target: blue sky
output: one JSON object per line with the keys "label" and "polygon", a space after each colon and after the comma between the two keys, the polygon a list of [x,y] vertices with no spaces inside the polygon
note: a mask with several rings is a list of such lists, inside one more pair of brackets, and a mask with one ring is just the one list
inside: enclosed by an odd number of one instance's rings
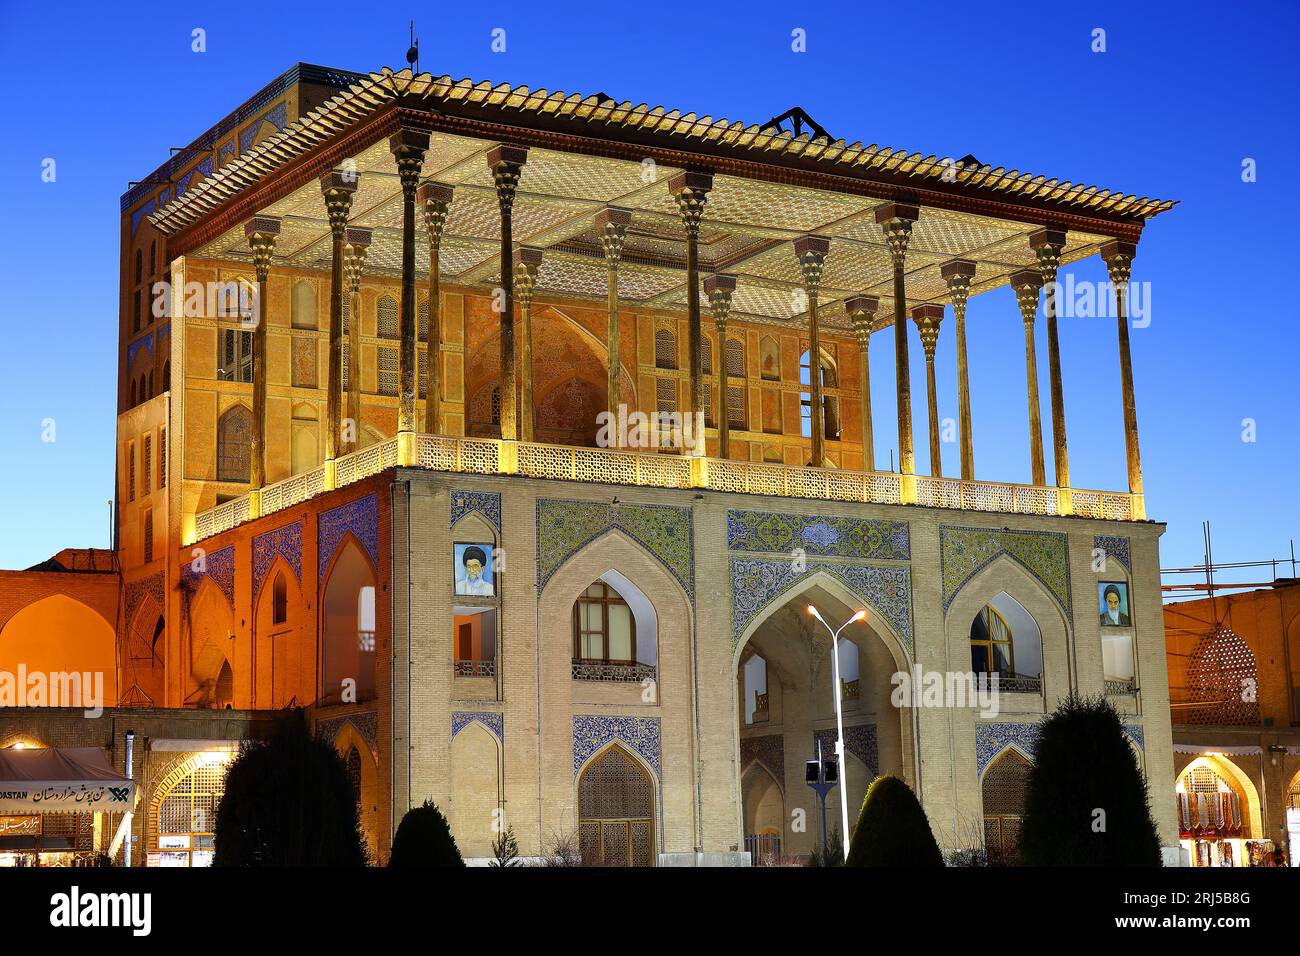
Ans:
{"label": "blue sky", "polygon": [[[798,103],[837,137],[957,157],[972,153],[986,162],[1183,203],[1148,226],[1133,275],[1151,284],[1152,322],[1131,334],[1149,516],[1169,524],[1161,549],[1164,565],[1199,561],[1202,519],[1212,520],[1218,560],[1280,556],[1300,531],[1297,468],[1295,255],[1286,226],[1297,221],[1296,8],[1293,4],[1053,4],[1000,2],[990,7],[747,3],[739,16],[721,4],[535,4],[495,13],[484,5],[222,4],[203,9],[150,3],[29,5],[0,2],[0,54],[10,86],[0,173],[7,189],[0,255],[8,317],[0,421],[0,567],[25,567],[67,546],[105,546],[112,484],[119,201],[128,181],[139,179],[297,60],[361,71],[404,62],[408,16],[415,17],[424,70],[590,93],[758,123]],[[1029,480],[1021,324],[1008,289],[974,299],[968,316],[977,478]],[[1126,476],[1114,320],[1067,319],[1060,330],[1074,486],[1124,491]],[[873,340],[878,452],[883,465],[893,444],[891,339]],[[939,343],[941,416],[956,416],[952,319]],[[921,348],[912,346],[918,472],[928,472]],[[1045,333],[1040,322],[1040,379],[1048,424]],[[1079,279],[1103,279],[1099,259],[1072,268]],[[191,30],[206,30],[207,53],[191,53]],[[57,160],[57,182],[40,181],[44,158]],[[944,447],[945,472],[959,470],[956,444]],[[492,29],[506,30],[506,52],[491,52]],[[1246,157],[1257,161],[1257,182],[1241,182]],[[807,51],[791,51],[794,29],[806,30]],[[1106,53],[1090,50],[1096,28],[1106,30]],[[56,422],[56,442],[42,442],[42,421]],[[1256,421],[1256,441],[1241,440],[1246,418]]]}

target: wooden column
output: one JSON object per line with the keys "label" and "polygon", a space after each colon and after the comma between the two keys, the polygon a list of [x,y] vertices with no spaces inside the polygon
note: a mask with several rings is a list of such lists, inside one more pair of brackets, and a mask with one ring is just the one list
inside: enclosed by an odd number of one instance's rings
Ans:
{"label": "wooden column", "polygon": [[869,344],[875,317],[879,307],[879,300],[876,296],[858,295],[847,300],[845,306],[859,346],[860,388],[862,399],[862,423],[863,471],[875,472],[873,421],[872,417],[869,354]]}
{"label": "wooden column", "polygon": [[325,431],[324,463],[326,490],[335,486],[335,461],[339,455],[342,394],[342,304],[345,291],[343,273],[345,234],[353,196],[357,188],[357,173],[349,171],[333,171],[322,177],[321,183],[332,239],[332,260],[329,328],[329,361],[327,381],[327,417]]}
{"label": "wooden column", "polygon": [[876,210],[876,221],[881,227],[892,256],[896,371],[896,393],[899,449],[900,495],[902,503],[914,503],[916,499],[914,452],[910,384],[910,374],[905,281],[905,263],[913,224],[920,218],[919,206],[901,203],[891,203]]}
{"label": "wooden column", "polygon": [[404,128],[390,138],[390,146],[398,171],[402,192],[402,253],[399,346],[398,462],[403,465],[415,464],[416,402],[416,250],[415,241],[416,219],[416,196],[425,152],[429,144],[429,134]]}
{"label": "wooden column", "polygon": [[1128,291],[1131,278],[1131,265],[1136,253],[1136,243],[1114,240],[1103,244],[1101,250],[1116,297],[1116,308],[1129,490],[1134,499],[1132,517],[1136,520],[1145,520],[1144,496],[1128,322]]}
{"label": "wooden column", "polygon": [[935,356],[940,328],[944,313],[944,307],[936,304],[928,304],[913,308],[912,317],[917,326],[926,361],[928,424],[931,476],[938,478],[942,477],[941,447],[935,369]]}
{"label": "wooden column", "polygon": [[426,348],[426,366],[424,432],[431,434],[442,434],[441,405],[441,330],[440,285],[440,244],[453,196],[453,186],[427,181],[417,190],[417,204],[423,211],[429,256],[428,275],[428,324]]}
{"label": "wooden column", "polygon": [[518,441],[518,407],[516,383],[516,350],[514,317],[513,240],[512,218],[513,204],[527,155],[527,148],[502,145],[489,150],[486,159],[494,180],[499,205],[501,233],[499,254],[501,286],[496,300],[500,309],[500,435],[503,440]]}
{"label": "wooden column", "polygon": [[[266,344],[269,309],[269,273],[276,240],[281,228],[281,219],[274,217],[258,216],[246,223],[245,231],[248,244],[252,251],[257,281],[257,297],[253,333],[253,401],[252,430],[250,440],[250,488],[254,495],[253,505],[260,504],[259,492],[266,480],[265,448],[267,427],[266,416],[266,393],[267,387],[266,364]],[[261,508],[254,508],[250,516],[256,517]],[[166,448],[160,450],[160,454],[166,454]]]}
{"label": "wooden column", "polygon": [[956,340],[960,457],[960,472],[962,480],[974,480],[973,443],[966,335],[966,310],[971,284],[976,272],[976,263],[968,260],[954,260],[941,267],[941,276],[947,284],[954,311]]}
{"label": "wooden column", "polygon": [[829,238],[820,236],[802,236],[794,241],[794,251],[799,261],[807,303],[809,338],[809,367],[810,387],[811,467],[825,468],[825,423],[818,301],[823,268],[830,244]]}
{"label": "wooden column", "polygon": [[1042,487],[1046,484],[1040,408],[1034,327],[1041,284],[1041,276],[1037,271],[1024,270],[1014,273],[1009,279],[1016,295],[1024,327],[1032,480],[1033,485]]}
{"label": "wooden column", "polygon": [[519,437],[521,441],[530,442],[535,440],[535,419],[532,368],[531,304],[536,284],[537,275],[543,256],[542,249],[519,247],[514,254],[514,274],[515,295],[520,311],[520,379],[519,386],[520,406]]}
{"label": "wooden column", "polygon": [[620,383],[621,355],[619,312],[618,269],[625,241],[627,228],[631,221],[631,212],[625,209],[609,207],[596,214],[595,227],[601,234],[607,272],[607,399],[606,404],[612,429],[617,430],[618,413],[621,395]]}
{"label": "wooden column", "polygon": [[1030,244],[1037,257],[1040,274],[1044,289],[1044,306],[1048,336],[1049,360],[1049,381],[1052,415],[1055,484],[1061,491],[1060,513],[1072,514],[1065,415],[1057,320],[1058,306],[1056,283],[1061,257],[1066,241],[1066,232],[1044,228],[1030,235]]}
{"label": "wooden column", "polygon": [[361,348],[360,344],[361,306],[360,288],[367,251],[372,241],[372,230],[366,228],[350,227],[345,231],[345,252],[344,269],[349,295],[348,323],[346,332],[348,344],[348,372],[346,392],[346,417],[343,423],[343,446],[346,454],[358,450],[362,422],[361,399]]}
{"label": "wooden column", "polygon": [[704,280],[704,289],[709,298],[711,312],[714,318],[719,346],[714,356],[714,375],[719,384],[719,413],[717,426],[719,443],[718,458],[725,460],[729,458],[729,414],[727,352],[727,327],[733,294],[737,284],[736,276],[715,273]]}
{"label": "wooden column", "polygon": [[705,457],[702,424],[706,398],[702,369],[703,332],[701,316],[698,259],[698,238],[707,196],[712,186],[712,174],[688,171],[677,174],[668,182],[669,191],[676,199],[686,234],[686,276],[687,290],[690,393],[687,411],[692,417],[692,434],[696,439],[690,451],[693,457]]}

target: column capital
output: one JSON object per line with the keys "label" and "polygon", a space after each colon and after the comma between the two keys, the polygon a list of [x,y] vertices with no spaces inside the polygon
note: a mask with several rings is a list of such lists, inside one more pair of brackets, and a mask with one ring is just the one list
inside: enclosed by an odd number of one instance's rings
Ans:
{"label": "column capital", "polygon": [[429,146],[430,138],[427,133],[409,129],[401,129],[390,137],[389,145],[395,160],[402,189],[407,193],[414,193],[418,186],[424,155]]}
{"label": "column capital", "polygon": [[936,304],[924,304],[912,309],[912,319],[916,323],[924,351],[928,360],[934,359],[941,323],[944,316],[944,307]]}
{"label": "column capital", "polygon": [[372,230],[368,228],[350,227],[345,230],[344,240],[345,244],[343,265],[344,277],[348,284],[350,291],[354,293],[359,291],[364,263],[367,255],[368,249],[372,242]]}
{"label": "column capital", "polygon": [[1137,243],[1121,240],[1112,240],[1102,244],[1100,254],[1107,267],[1112,284],[1117,286],[1127,285],[1131,277],[1131,265],[1137,250]]}
{"label": "column capital", "polygon": [[543,251],[539,248],[520,246],[515,249],[513,254],[515,295],[519,298],[521,306],[526,309],[530,307],[532,298],[536,287],[536,281],[540,265],[543,259]]}
{"label": "column capital", "polygon": [[830,248],[830,239],[824,236],[804,235],[794,240],[794,251],[799,261],[806,291],[810,296],[817,295],[820,289],[823,267]]}
{"label": "column capital", "polygon": [[358,187],[358,174],[354,171],[333,170],[321,177],[320,183],[326,206],[328,222],[334,240],[341,240],[346,227],[354,193]]}
{"label": "column capital", "polygon": [[964,310],[968,300],[970,288],[977,269],[976,263],[969,260],[957,259],[944,264],[941,268],[941,278],[945,281],[955,310]]}
{"label": "column capital", "polygon": [[869,342],[875,315],[879,309],[879,298],[875,296],[863,295],[856,295],[845,300],[845,308],[850,320],[861,351],[866,352],[869,346]]}
{"label": "column capital", "polygon": [[499,201],[504,208],[512,206],[528,153],[528,148],[508,145],[498,145],[486,153],[486,163],[492,173]]}
{"label": "column capital", "polygon": [[253,262],[259,284],[267,281],[276,239],[281,230],[281,221],[278,217],[264,216],[256,216],[245,223],[245,233],[248,244],[253,253]]}
{"label": "column capital", "polygon": [[419,186],[416,196],[417,203],[423,210],[424,223],[429,241],[435,245],[439,243],[449,214],[449,209],[454,197],[453,186],[437,182],[425,182]]}
{"label": "column capital", "polygon": [[632,220],[632,214],[630,210],[618,207],[606,207],[597,214],[594,220],[594,226],[601,234],[601,242],[607,264],[612,268],[616,268],[623,251],[626,235],[626,231]]}
{"label": "column capital", "polygon": [[1028,326],[1033,326],[1038,306],[1039,296],[1043,283],[1041,272],[1032,270],[1020,270],[1010,276],[1010,283],[1015,293],[1023,321]]}
{"label": "column capital", "polygon": [[714,273],[707,277],[703,283],[704,290],[709,299],[712,314],[719,329],[723,328],[729,317],[733,294],[737,284],[737,279],[734,275],[719,273]]}
{"label": "column capital", "polygon": [[1036,256],[1044,285],[1050,285],[1055,282],[1066,240],[1066,233],[1062,230],[1044,228],[1032,233],[1029,239],[1029,243]]}
{"label": "column capital", "polygon": [[920,218],[920,209],[917,205],[902,203],[889,203],[876,209],[875,214],[876,222],[880,225],[891,252],[895,267],[902,266],[905,260],[913,224]]}
{"label": "column capital", "polygon": [[692,171],[684,171],[672,177],[668,183],[668,191],[676,199],[683,223],[689,235],[697,238],[708,194],[712,190],[713,178],[711,173]]}

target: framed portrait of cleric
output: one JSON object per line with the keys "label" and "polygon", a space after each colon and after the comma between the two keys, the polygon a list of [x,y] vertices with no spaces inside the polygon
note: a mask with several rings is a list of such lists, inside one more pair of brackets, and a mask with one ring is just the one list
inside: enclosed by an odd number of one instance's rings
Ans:
{"label": "framed portrait of cleric", "polygon": [[490,543],[456,543],[454,547],[454,578],[456,595],[476,597],[496,597],[493,558],[494,546]]}
{"label": "framed portrait of cleric", "polygon": [[1108,582],[1103,580],[1098,585],[1100,623],[1102,627],[1122,627],[1126,628],[1131,626],[1131,614],[1127,582],[1119,581]]}

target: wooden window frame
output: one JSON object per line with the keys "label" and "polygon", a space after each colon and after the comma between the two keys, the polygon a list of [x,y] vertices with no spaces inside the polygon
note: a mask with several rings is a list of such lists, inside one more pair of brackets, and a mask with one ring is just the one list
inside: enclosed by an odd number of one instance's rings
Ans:
{"label": "wooden window frame", "polygon": [[[587,663],[633,665],[637,663],[637,644],[636,621],[630,606],[614,588],[603,580],[596,580],[573,602],[573,660]],[[614,605],[627,606],[631,636],[631,658],[627,660],[609,658],[609,629],[610,619],[609,608]],[[590,604],[601,607],[601,631],[584,629],[582,609]],[[601,639],[602,657],[586,657],[582,652],[583,636],[592,637],[599,633]],[[600,597],[593,597],[587,593],[596,585],[600,585],[605,593]]]}

